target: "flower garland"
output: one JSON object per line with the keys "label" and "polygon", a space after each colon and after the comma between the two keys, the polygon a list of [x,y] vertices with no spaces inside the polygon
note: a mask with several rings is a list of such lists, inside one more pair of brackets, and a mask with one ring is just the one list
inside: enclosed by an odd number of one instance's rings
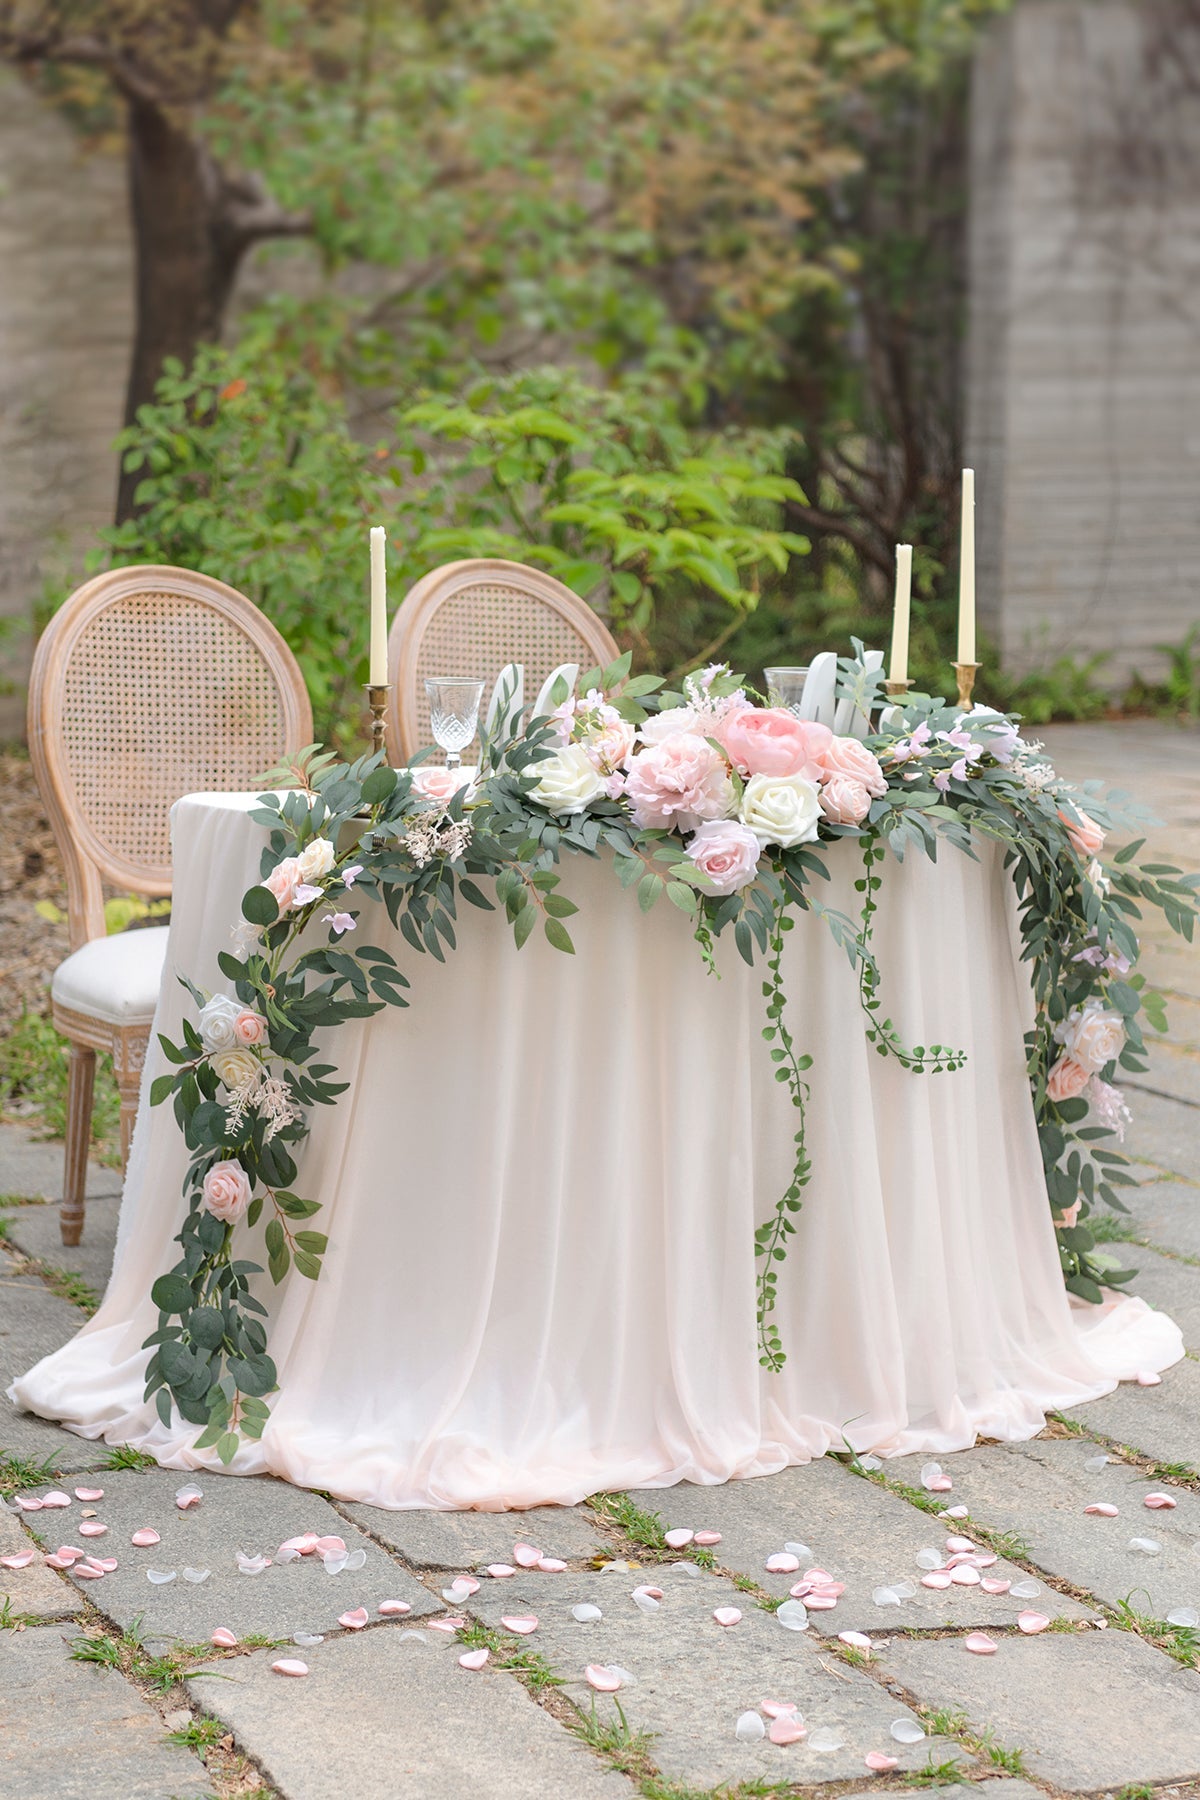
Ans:
{"label": "flower garland", "polygon": [[[356,944],[360,899],[380,900],[411,950],[441,959],[455,947],[458,904],[504,908],[519,949],[539,926],[552,947],[573,952],[566,920],[578,909],[559,889],[563,854],[611,855],[619,879],[648,911],[662,895],[688,917],[705,963],[715,971],[715,938],[729,929],[745,962],[764,958],[765,1041],[796,1111],[795,1154],[790,1182],[756,1236],[760,1362],[778,1371],[786,1355],[773,1319],[779,1275],[811,1172],[804,1134],[811,1056],[798,1051],[786,1019],[782,950],[797,911],[820,915],[856,970],[867,1041],[917,1075],[954,1072],[966,1059],[948,1045],[906,1047],[883,1007],[872,933],[884,862],[949,842],[970,855],[976,835],[1000,841],[1015,885],[1038,1013],[1027,1043],[1032,1096],[1067,1287],[1088,1300],[1133,1275],[1097,1247],[1085,1222],[1094,1203],[1122,1208],[1124,1104],[1114,1073],[1144,1070],[1140,1013],[1162,1030],[1162,1003],[1133,972],[1140,904],[1160,906],[1174,930],[1192,936],[1199,879],[1165,865],[1133,866],[1142,839],[1119,851],[1105,871],[1097,860],[1107,827],[1128,827],[1135,814],[1066,787],[1008,717],[919,695],[883,712],[878,733],[865,742],[754,702],[724,666],[709,668],[669,694],[656,676],[630,677],[628,656],[552,696],[551,716],[520,721],[514,735],[484,745],[479,774],[422,766],[396,771],[369,757],[347,765],[314,747],[268,778],[293,790],[261,797],[252,817],[268,829],[259,882],[245,894],[234,946],[217,960],[234,993],[208,996],[186,982],[199,1011],[178,1044],[159,1038],[172,1070],[152,1081],[151,1104],[171,1099],[189,1153],[179,1262],[152,1285],[159,1326],[149,1337],[146,1394],[168,1425],[174,1412],[201,1428],[194,1445],[232,1462],[242,1437],[261,1437],[278,1374],[268,1351],[267,1308],[251,1288],[262,1265],[234,1252],[235,1235],[266,1218],[263,1240],[270,1280],[319,1277],[327,1237],[307,1224],[320,1204],[295,1192],[309,1111],[346,1091],[333,1064],[319,1062],[314,1034],[406,1001],[407,980],[388,950]],[[857,921],[826,906],[815,892],[839,838],[850,838],[864,861]],[[880,700],[860,657],[843,663],[843,693],[866,716]]]}

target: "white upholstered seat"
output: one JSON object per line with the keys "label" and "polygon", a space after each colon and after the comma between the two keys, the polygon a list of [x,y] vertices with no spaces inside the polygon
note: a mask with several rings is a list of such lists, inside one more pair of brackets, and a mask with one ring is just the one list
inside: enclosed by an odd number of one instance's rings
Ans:
{"label": "white upholstered seat", "polygon": [[73,953],[56,969],[52,983],[52,999],[57,1006],[116,1027],[151,1024],[157,1002],[170,928],[157,925],[90,940]]}

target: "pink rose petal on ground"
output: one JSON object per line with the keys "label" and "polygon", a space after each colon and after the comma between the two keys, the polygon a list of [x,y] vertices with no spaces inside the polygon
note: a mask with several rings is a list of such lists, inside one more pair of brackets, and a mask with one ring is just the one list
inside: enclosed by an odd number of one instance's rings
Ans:
{"label": "pink rose petal on ground", "polygon": [[956,1585],[968,1586],[981,1585],[981,1579],[978,1569],[971,1564],[965,1563],[956,1567],[950,1572],[951,1582]]}
{"label": "pink rose petal on ground", "polygon": [[16,1503],[20,1510],[28,1512],[40,1511],[44,1504],[41,1499],[33,1496],[15,1496]]}
{"label": "pink rose petal on ground", "polygon": [[429,1628],[451,1634],[456,1632],[464,1626],[466,1622],[465,1618],[461,1616],[449,1616],[441,1619],[425,1621]]}
{"label": "pink rose petal on ground", "polygon": [[836,1596],[828,1595],[822,1592],[810,1590],[805,1599],[805,1606],[811,1611],[833,1610],[838,1602]]}
{"label": "pink rose petal on ground", "polygon": [[642,1585],[632,1590],[632,1597],[637,1598],[641,1596],[659,1602],[664,1599],[664,1591],[657,1587],[649,1585]]}
{"label": "pink rose petal on ground", "polygon": [[664,1533],[664,1541],[670,1548],[677,1549],[684,1547],[693,1541],[695,1535],[692,1530],[685,1528],[674,1528]]}
{"label": "pink rose petal on ground", "polygon": [[442,1598],[453,1604],[460,1604],[479,1590],[480,1582],[472,1576],[456,1576],[447,1589],[442,1589]]}
{"label": "pink rose petal on ground", "polygon": [[210,1641],[214,1646],[224,1648],[232,1648],[237,1646],[239,1641],[235,1634],[228,1628],[220,1627],[213,1631]]}
{"label": "pink rose petal on ground", "polygon": [[540,1549],[530,1544],[523,1542],[519,1542],[514,1545],[513,1559],[515,1563],[521,1567],[530,1568],[535,1567],[542,1560],[542,1553]]}
{"label": "pink rose petal on ground", "polygon": [[274,1557],[274,1562],[279,1565],[286,1565],[301,1559],[301,1551],[280,1546],[276,1551]]}
{"label": "pink rose petal on ground", "polygon": [[549,1557],[541,1557],[535,1566],[542,1572],[564,1572],[567,1567],[566,1562],[560,1559]]}
{"label": "pink rose petal on ground", "polygon": [[997,1645],[991,1638],[980,1632],[975,1632],[967,1635],[963,1641],[965,1649],[969,1652],[980,1655],[990,1655],[996,1653]]}
{"label": "pink rose petal on ground", "polygon": [[956,1535],[947,1537],[946,1544],[946,1549],[951,1552],[973,1552],[976,1548],[974,1541]]}
{"label": "pink rose petal on ground", "polygon": [[338,1623],[348,1629],[356,1631],[363,1629],[369,1621],[369,1613],[365,1607],[360,1607],[347,1612],[339,1616]]}
{"label": "pink rose petal on ground", "polygon": [[87,1580],[102,1579],[104,1574],[103,1570],[92,1566],[84,1562],[76,1564],[72,1572],[77,1579]]}
{"label": "pink rose petal on ground", "polygon": [[727,1628],[734,1626],[741,1620],[742,1614],[740,1610],[731,1606],[723,1606],[714,1610],[713,1615],[714,1620],[721,1626]]}
{"label": "pink rose petal on ground", "polygon": [[410,1604],[399,1600],[386,1600],[379,1604],[377,1609],[380,1615],[384,1617],[402,1616],[410,1613],[412,1609]]}
{"label": "pink rose petal on ground", "polygon": [[804,1571],[803,1578],[815,1587],[822,1587],[827,1586],[835,1579],[829,1572],[821,1568],[810,1568]]}
{"label": "pink rose petal on ground", "polygon": [[323,1557],[328,1555],[335,1556],[346,1553],[346,1546],[344,1540],[338,1536],[324,1536],[316,1539],[312,1547],[314,1551]]}
{"label": "pink rose petal on ground", "polygon": [[104,1489],[76,1487],[74,1491],[75,1497],[82,1502],[94,1502],[104,1498]]}
{"label": "pink rose petal on ground", "polygon": [[773,1718],[768,1731],[769,1741],[778,1746],[785,1746],[802,1741],[807,1735],[807,1728],[799,1719],[789,1713]]}
{"label": "pink rose petal on ground", "polygon": [[186,1484],[176,1492],[175,1503],[180,1510],[186,1510],[193,1506],[198,1505],[203,1497],[202,1491],[193,1484]]}
{"label": "pink rose petal on ground", "polygon": [[28,1549],[5,1556],[0,1558],[0,1567],[12,1570],[20,1569],[29,1565],[33,1561],[36,1554],[35,1550]]}
{"label": "pink rose petal on ground", "polygon": [[607,1693],[617,1692],[621,1685],[621,1680],[609,1668],[598,1665],[587,1665],[584,1671],[585,1680],[598,1692]]}
{"label": "pink rose petal on ground", "polygon": [[958,1505],[951,1508],[947,1508],[940,1516],[949,1519],[966,1519],[969,1515],[969,1508],[965,1505]]}
{"label": "pink rose petal on ground", "polygon": [[943,1570],[927,1572],[921,1579],[921,1585],[933,1589],[947,1589],[952,1583],[953,1576],[951,1571]]}
{"label": "pink rose petal on ground", "polygon": [[1150,1509],[1174,1509],[1177,1504],[1176,1499],[1167,1493],[1155,1492],[1145,1496],[1144,1505]]}
{"label": "pink rose petal on ground", "polygon": [[272,1664],[272,1671],[281,1675],[291,1677],[303,1677],[309,1674],[308,1665],[297,1659],[284,1658]]}
{"label": "pink rose petal on ground", "polygon": [[160,1535],[152,1528],[146,1527],[135,1531],[131,1538],[131,1544],[137,1547],[152,1547],[160,1542]]}
{"label": "pink rose petal on ground", "polygon": [[1035,1635],[1047,1629],[1051,1622],[1048,1616],[1034,1610],[1026,1610],[1019,1615],[1017,1620],[1018,1628],[1027,1635]]}
{"label": "pink rose petal on ground", "polygon": [[776,1573],[791,1573],[799,1570],[800,1565],[798,1557],[786,1552],[779,1552],[768,1556],[764,1565],[767,1572]]}
{"label": "pink rose petal on ground", "polygon": [[930,1480],[926,1485],[929,1492],[934,1493],[951,1491],[953,1486],[952,1478],[943,1474]]}
{"label": "pink rose petal on ground", "polygon": [[867,1753],[864,1759],[866,1767],[873,1772],[882,1773],[890,1771],[898,1766],[898,1758],[879,1752],[872,1751]]}
{"label": "pink rose petal on ground", "polygon": [[792,1599],[805,1600],[812,1590],[812,1584],[803,1579],[791,1587],[789,1594]]}
{"label": "pink rose petal on ground", "polygon": [[85,1553],[79,1548],[75,1546],[65,1544],[60,1546],[55,1554],[73,1560],[78,1560],[84,1557]]}
{"label": "pink rose petal on ground", "polygon": [[42,1496],[42,1506],[46,1509],[56,1509],[68,1507],[72,1504],[70,1496],[60,1491],[52,1491]]}
{"label": "pink rose petal on ground", "polygon": [[264,1572],[271,1564],[271,1559],[261,1554],[249,1556],[239,1550],[236,1554],[237,1565],[240,1575],[253,1576]]}
{"label": "pink rose petal on ground", "polygon": [[61,1571],[71,1568],[78,1559],[71,1557],[64,1557],[59,1554],[51,1554],[44,1558],[45,1566]]}
{"label": "pink rose petal on ground", "polygon": [[105,1573],[111,1573],[116,1571],[118,1567],[118,1562],[116,1558],[107,1558],[89,1557],[85,1559],[90,1564],[98,1568]]}
{"label": "pink rose petal on ground", "polygon": [[981,1591],[990,1595],[1000,1595],[1008,1592],[1011,1586],[1011,1579],[983,1577],[980,1583]]}
{"label": "pink rose petal on ground", "polygon": [[486,1648],[478,1648],[463,1653],[458,1659],[459,1665],[465,1669],[472,1671],[480,1671],[490,1659],[490,1651]]}
{"label": "pink rose petal on ground", "polygon": [[1136,1384],[1147,1387],[1161,1384],[1161,1375],[1152,1371],[1141,1371],[1136,1376]]}
{"label": "pink rose petal on ground", "polygon": [[839,1641],[852,1648],[857,1649],[869,1654],[872,1648],[872,1641],[866,1635],[856,1631],[846,1631],[838,1634]]}
{"label": "pink rose petal on ground", "polygon": [[280,1546],[280,1551],[292,1551],[302,1556],[310,1555],[317,1551],[319,1541],[316,1533],[309,1532],[286,1539]]}
{"label": "pink rose petal on ground", "polygon": [[507,1630],[520,1635],[528,1635],[538,1628],[538,1617],[531,1615],[525,1616],[502,1616],[501,1625]]}
{"label": "pink rose petal on ground", "polygon": [[793,1714],[797,1712],[797,1703],[768,1700],[763,1700],[760,1704],[760,1710],[767,1717],[772,1719]]}
{"label": "pink rose petal on ground", "polygon": [[493,1564],[487,1566],[486,1572],[492,1579],[506,1579],[514,1577],[517,1572],[513,1566],[505,1564]]}
{"label": "pink rose petal on ground", "polygon": [[710,1547],[722,1542],[722,1533],[710,1530],[696,1531],[693,1542],[702,1547]]}
{"label": "pink rose petal on ground", "polygon": [[96,1537],[107,1534],[108,1526],[95,1520],[81,1522],[77,1528],[81,1536]]}
{"label": "pink rose petal on ground", "polygon": [[1094,1515],[1110,1518],[1119,1516],[1119,1508],[1111,1503],[1097,1502],[1086,1505],[1084,1509],[1085,1514]]}

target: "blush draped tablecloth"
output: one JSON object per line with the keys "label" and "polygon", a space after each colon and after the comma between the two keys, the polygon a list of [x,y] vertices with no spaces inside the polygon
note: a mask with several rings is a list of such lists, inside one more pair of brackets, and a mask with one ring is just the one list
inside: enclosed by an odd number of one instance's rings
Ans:
{"label": "blush draped tablecloth", "polygon": [[[886,864],[876,935],[885,1007],[908,1042],[960,1045],[970,1060],[961,1072],[919,1078],[867,1046],[852,968],[820,919],[802,915],[788,938],[783,970],[796,1045],[814,1055],[807,1131],[814,1172],[780,1278],[777,1320],[788,1360],[778,1375],[758,1366],[753,1233],[790,1180],[795,1117],[762,1038],[762,974],[720,943],[721,979],[705,973],[684,916],[664,902],[644,916],[606,863],[573,856],[563,870],[577,955],[562,955],[535,936],[518,955],[502,915],[460,907],[459,946],[444,965],[410,953],[375,903],[362,906],[358,939],[394,948],[412,981],[411,1004],[338,1029],[329,1048],[350,1088],[332,1108],[314,1108],[296,1189],[322,1202],[329,1247],[320,1281],[263,1282],[280,1385],[261,1443],[244,1443],[233,1466],[391,1508],[498,1509],[577,1501],[595,1490],[755,1477],[845,1446],[897,1455],[1035,1435],[1047,1410],[1080,1402],[1183,1354],[1175,1324],[1134,1297],[1072,1307],[1063,1288],[1024,1067],[1023,1034],[1033,1014],[1010,880],[995,846],[981,844],[977,863],[954,849]],[[142,1398],[153,1279],[176,1261],[186,1154],[170,1106],[148,1107],[148,1081],[167,1065],[152,1045],[122,1203],[115,1264],[102,1306],[76,1337],[13,1384],[18,1404],[87,1436],[136,1445],[175,1469],[218,1466],[181,1421],[165,1427]],[[217,967],[265,842],[246,796],[190,795],[174,809],[175,904],[156,1027],[178,1041],[186,994],[176,975],[227,992]],[[851,841],[831,849],[827,903],[854,914],[860,857]]]}

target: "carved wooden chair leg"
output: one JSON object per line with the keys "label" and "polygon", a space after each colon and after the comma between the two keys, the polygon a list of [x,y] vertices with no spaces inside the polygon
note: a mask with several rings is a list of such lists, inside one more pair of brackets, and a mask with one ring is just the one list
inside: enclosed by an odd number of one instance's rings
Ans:
{"label": "carved wooden chair leg", "polygon": [[83,1226],[88,1158],[90,1144],[96,1052],[91,1048],[72,1042],[69,1053],[64,1190],[60,1218],[61,1239],[65,1246],[79,1245]]}
{"label": "carved wooden chair leg", "polygon": [[112,1050],[114,1073],[120,1096],[120,1139],[123,1170],[127,1165],[132,1137],[137,1114],[141,1077],[149,1039],[149,1029],[127,1027],[114,1030]]}

